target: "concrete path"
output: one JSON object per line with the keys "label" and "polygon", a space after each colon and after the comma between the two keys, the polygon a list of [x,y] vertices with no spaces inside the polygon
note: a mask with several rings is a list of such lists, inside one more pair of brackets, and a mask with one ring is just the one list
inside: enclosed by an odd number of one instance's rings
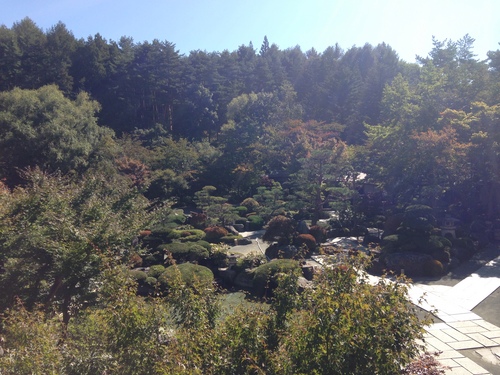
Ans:
{"label": "concrete path", "polygon": [[[412,302],[439,318],[442,322],[433,324],[428,327],[423,343],[430,352],[440,351],[443,353],[437,358],[442,364],[449,367],[446,374],[473,374],[477,375],[490,374],[500,374],[500,365],[497,372],[490,372],[458,351],[473,349],[491,354],[492,367],[496,360],[500,364],[500,327],[486,321],[471,311],[475,307],[500,287],[500,257],[498,257],[464,279],[454,286],[430,285],[415,283],[410,287],[409,292]],[[424,295],[424,300],[420,299]]]}

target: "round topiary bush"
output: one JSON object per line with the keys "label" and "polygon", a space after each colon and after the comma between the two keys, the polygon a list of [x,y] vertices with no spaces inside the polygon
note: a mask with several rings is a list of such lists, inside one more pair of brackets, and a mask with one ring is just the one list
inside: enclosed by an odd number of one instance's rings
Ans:
{"label": "round topiary bush", "polygon": [[311,235],[315,238],[316,242],[317,243],[321,243],[325,241],[327,237],[327,229],[324,227],[317,225],[312,225],[309,230],[309,234]]}
{"label": "round topiary bush", "polygon": [[158,280],[161,286],[167,289],[178,284],[179,281],[187,285],[192,286],[195,282],[205,285],[210,285],[214,280],[214,276],[212,272],[209,268],[191,263],[185,263],[177,265],[173,265],[166,268],[165,272],[161,274]]}
{"label": "round topiary bush", "polygon": [[203,230],[195,229],[176,229],[171,231],[168,237],[168,239],[173,240],[179,240],[183,242],[194,242],[205,239],[205,233]]}
{"label": "round topiary bush", "polygon": [[209,252],[206,248],[195,243],[185,242],[187,243],[179,242],[173,242],[175,243],[160,245],[158,249],[164,252],[169,255],[178,262],[198,262],[209,257]]}
{"label": "round topiary bush", "polygon": [[316,239],[310,234],[299,234],[294,240],[294,245],[300,249],[303,246],[307,247],[308,253],[313,252],[316,248]]}
{"label": "round topiary bush", "polygon": [[150,267],[147,273],[147,276],[150,277],[157,278],[165,271],[165,267],[162,265],[154,265]]}
{"label": "round topiary bush", "polygon": [[425,263],[424,267],[425,273],[427,276],[434,277],[439,277],[443,275],[444,269],[443,264],[439,261],[434,259]]}
{"label": "round topiary bush", "polygon": [[157,283],[157,278],[153,277],[147,277],[145,281],[145,284],[151,287],[155,287]]}
{"label": "round topiary bush", "polygon": [[213,226],[205,228],[204,233],[205,231],[205,240],[212,243],[219,243],[222,237],[224,237],[228,235],[228,231],[223,227],[217,226]]}
{"label": "round topiary bush", "polygon": [[220,241],[222,243],[230,245],[234,245],[238,244],[238,241],[243,238],[241,235],[229,235],[221,238]]}
{"label": "round topiary bush", "polygon": [[139,270],[130,270],[129,273],[133,279],[137,281],[139,283],[144,283],[148,276],[145,271]]}
{"label": "round topiary bush", "polygon": [[261,205],[253,198],[247,198],[243,200],[240,205],[246,207],[248,212],[255,212],[258,208]]}
{"label": "round topiary bush", "polygon": [[300,266],[298,262],[290,259],[276,259],[262,265],[255,269],[253,283],[253,289],[256,294],[260,296],[263,296],[272,291],[276,286],[275,276],[279,273],[283,273],[300,272]]}

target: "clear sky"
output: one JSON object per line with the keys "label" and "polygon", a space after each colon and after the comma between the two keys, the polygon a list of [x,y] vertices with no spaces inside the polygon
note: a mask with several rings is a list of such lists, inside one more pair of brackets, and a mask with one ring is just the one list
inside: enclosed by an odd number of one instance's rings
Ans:
{"label": "clear sky", "polygon": [[181,53],[186,54],[197,49],[209,51],[235,50],[242,44],[247,45],[251,41],[256,49],[260,49],[264,36],[283,49],[299,45],[304,52],[314,47],[319,53],[337,43],[344,49],[369,43],[373,45],[384,42],[390,45],[403,60],[415,62],[415,55],[426,56],[431,49],[433,35],[439,40],[450,39],[455,41],[468,34],[476,40],[474,51],[479,59],[485,59],[487,51],[500,49],[500,0],[247,0],[32,0],[0,0],[0,23],[8,27],[28,16],[40,27],[46,30],[61,20],[78,39],[99,33],[108,40],[119,40],[121,36],[130,36],[137,42],[159,40],[172,42]]}

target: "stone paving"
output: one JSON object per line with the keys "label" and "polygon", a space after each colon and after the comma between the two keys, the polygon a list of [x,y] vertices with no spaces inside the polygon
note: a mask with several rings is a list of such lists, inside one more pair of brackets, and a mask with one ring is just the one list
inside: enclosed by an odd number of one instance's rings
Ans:
{"label": "stone paving", "polygon": [[[425,310],[430,312],[442,321],[428,327],[423,343],[430,352],[442,352],[438,358],[441,363],[450,368],[445,374],[472,374],[476,375],[493,374],[459,352],[460,350],[489,348],[492,354],[500,359],[500,328],[486,321],[471,311],[477,305],[500,287],[500,256],[487,264],[454,286],[428,285],[415,283],[410,287],[409,294],[413,302]],[[425,300],[420,299],[423,295]],[[500,369],[496,374],[500,374]]]}

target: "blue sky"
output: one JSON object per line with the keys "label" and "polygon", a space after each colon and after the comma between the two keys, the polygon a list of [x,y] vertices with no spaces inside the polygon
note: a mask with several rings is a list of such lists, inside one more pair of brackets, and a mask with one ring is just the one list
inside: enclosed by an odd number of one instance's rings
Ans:
{"label": "blue sky", "polygon": [[432,38],[457,40],[467,33],[476,40],[474,50],[478,58],[484,59],[488,50],[500,49],[500,0],[490,0],[324,0],[134,0],[0,0],[0,23],[8,26],[28,16],[40,27],[46,30],[61,20],[78,39],[99,33],[107,39],[118,40],[122,36],[130,36],[137,42],[156,39],[173,42],[181,53],[187,54],[192,50],[221,51],[225,49],[232,51],[252,41],[255,48],[259,49],[265,35],[269,41],[284,49],[298,45],[305,51],[313,47],[320,52],[337,43],[344,49],[369,43],[373,45],[383,42],[387,43],[406,61],[413,62],[416,55],[426,56],[432,47]]}

